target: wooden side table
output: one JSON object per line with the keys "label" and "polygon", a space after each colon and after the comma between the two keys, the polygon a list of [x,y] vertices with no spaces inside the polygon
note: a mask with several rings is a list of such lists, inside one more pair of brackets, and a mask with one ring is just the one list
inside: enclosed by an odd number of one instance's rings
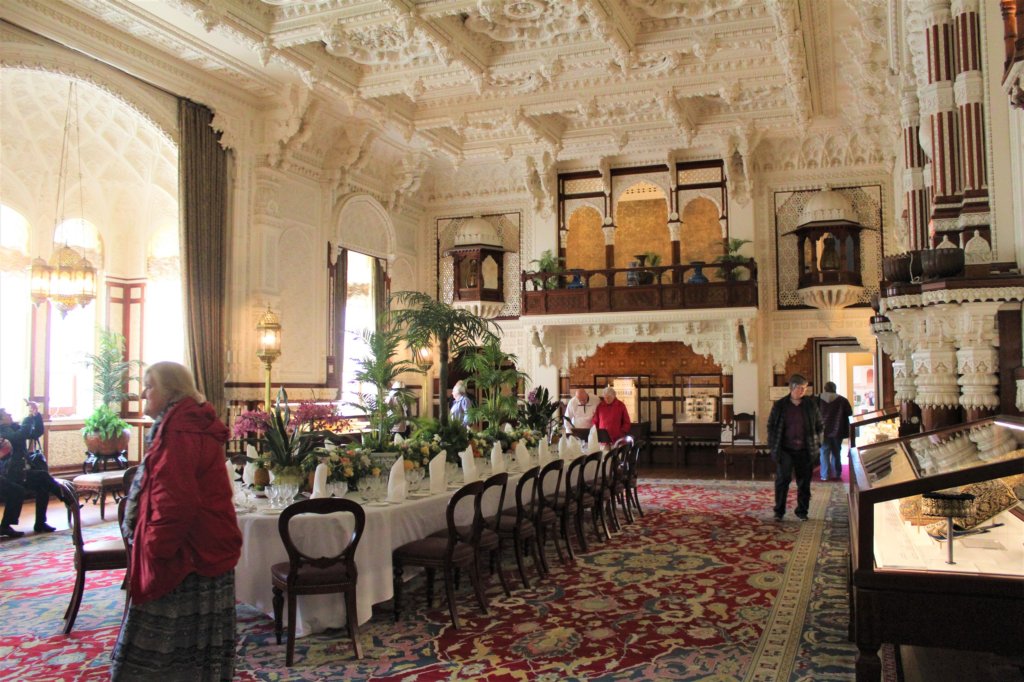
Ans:
{"label": "wooden side table", "polygon": [[687,447],[688,441],[702,442],[712,442],[716,444],[720,443],[722,426],[721,422],[675,422],[673,429],[673,463],[677,464],[680,442],[682,446],[682,465],[687,467]]}
{"label": "wooden side table", "polygon": [[73,482],[80,495],[87,500],[95,495],[94,502],[98,502],[100,509],[101,520],[105,520],[105,499],[108,492],[112,493],[115,504],[124,493],[124,471],[117,471],[85,474],[74,477]]}

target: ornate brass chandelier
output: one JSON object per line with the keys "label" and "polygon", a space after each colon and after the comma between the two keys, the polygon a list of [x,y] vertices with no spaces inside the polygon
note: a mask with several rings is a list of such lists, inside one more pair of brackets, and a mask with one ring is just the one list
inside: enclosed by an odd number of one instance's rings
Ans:
{"label": "ornate brass chandelier", "polygon": [[[31,269],[31,297],[35,306],[49,300],[64,316],[77,306],[85,307],[96,298],[96,270],[86,258],[68,245],[65,232],[65,244],[54,251],[48,262],[40,258],[34,259]],[[59,173],[55,214],[55,228],[64,223],[66,206],[67,178],[69,167],[70,143],[73,111],[78,175],[79,203],[79,217],[84,219],[84,205],[81,166],[78,102],[76,85],[73,81],[69,86],[68,105],[65,122]]]}

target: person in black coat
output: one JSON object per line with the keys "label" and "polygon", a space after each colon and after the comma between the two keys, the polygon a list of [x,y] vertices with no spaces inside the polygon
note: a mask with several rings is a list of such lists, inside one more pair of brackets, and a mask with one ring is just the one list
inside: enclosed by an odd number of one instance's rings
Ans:
{"label": "person in black coat", "polygon": [[807,520],[811,495],[810,487],[814,458],[818,456],[821,445],[823,425],[817,402],[813,397],[804,397],[809,382],[802,376],[795,373],[789,380],[789,394],[774,402],[768,420],[768,442],[771,455],[776,464],[774,519],[780,521],[784,517],[789,487],[795,473],[797,484],[797,502],[794,514],[802,520]]}
{"label": "person in black coat", "polygon": [[819,407],[824,425],[823,440],[820,453],[820,476],[822,481],[831,480],[841,480],[842,476],[841,449],[843,440],[849,435],[849,418],[852,414],[852,407],[845,397],[836,393],[836,385],[832,381],[824,383],[824,389],[819,398]]}
{"label": "person in black coat", "polygon": [[4,512],[0,524],[0,536],[16,538],[25,534],[12,527],[18,523],[24,497],[30,491],[35,497],[36,508],[34,531],[42,533],[53,532],[54,528],[46,523],[50,493],[59,494],[59,486],[46,471],[28,469],[28,456],[26,443],[36,431],[35,418],[30,414],[21,425],[15,425],[12,416],[4,409],[0,407],[0,450],[10,450],[0,462],[0,491],[4,504]]}

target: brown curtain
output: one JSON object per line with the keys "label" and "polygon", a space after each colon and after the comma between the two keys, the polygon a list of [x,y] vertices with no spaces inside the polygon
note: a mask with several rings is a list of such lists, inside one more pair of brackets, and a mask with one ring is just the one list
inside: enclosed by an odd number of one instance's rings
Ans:
{"label": "brown curtain", "polygon": [[334,331],[336,342],[336,372],[339,391],[343,390],[344,384],[344,365],[345,323],[348,285],[347,280],[347,249],[341,248],[336,262],[335,273],[335,327]]}
{"label": "brown curtain", "polygon": [[378,322],[381,316],[387,312],[387,279],[385,261],[379,258],[374,258],[373,263],[373,270],[374,318],[375,329],[379,329]]}
{"label": "brown curtain", "polygon": [[221,416],[225,413],[224,386],[224,351],[225,347],[223,313],[226,285],[225,269],[227,216],[227,152],[219,145],[219,135],[211,127],[213,115],[208,108],[185,99],[179,99],[179,185],[182,233],[182,270],[189,359],[199,388]]}

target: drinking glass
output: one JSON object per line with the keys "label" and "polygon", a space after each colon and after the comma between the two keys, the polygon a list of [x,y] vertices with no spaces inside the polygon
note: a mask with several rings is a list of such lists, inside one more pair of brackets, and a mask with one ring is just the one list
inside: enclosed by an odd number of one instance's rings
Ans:
{"label": "drinking glass", "polygon": [[270,508],[276,508],[278,496],[278,486],[272,484],[265,486],[264,491]]}
{"label": "drinking glass", "polygon": [[362,476],[357,482],[357,489],[364,502],[370,502],[369,492],[372,485],[371,481],[372,477],[368,476]]}

